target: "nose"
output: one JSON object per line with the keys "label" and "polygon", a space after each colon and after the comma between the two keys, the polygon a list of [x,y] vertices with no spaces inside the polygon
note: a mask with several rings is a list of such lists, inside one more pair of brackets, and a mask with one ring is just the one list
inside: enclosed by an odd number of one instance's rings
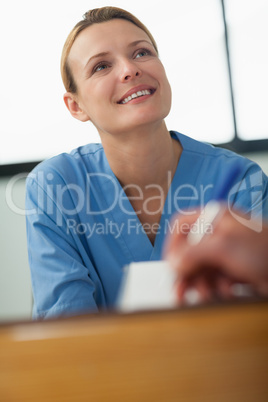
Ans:
{"label": "nose", "polygon": [[122,62],[121,73],[121,81],[123,82],[127,82],[133,79],[142,75],[142,73],[140,69],[136,64],[136,63],[129,60],[126,60]]}

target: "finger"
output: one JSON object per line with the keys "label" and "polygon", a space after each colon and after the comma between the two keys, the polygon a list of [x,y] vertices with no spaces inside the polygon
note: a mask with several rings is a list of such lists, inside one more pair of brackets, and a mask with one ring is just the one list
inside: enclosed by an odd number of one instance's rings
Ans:
{"label": "finger", "polygon": [[231,278],[220,275],[219,274],[215,282],[215,288],[218,295],[221,299],[224,299],[229,300],[233,298],[233,294],[232,289],[233,282],[231,279]]}
{"label": "finger", "polygon": [[206,276],[202,276],[200,275],[194,282],[193,288],[197,291],[198,295],[198,302],[208,302],[214,299],[214,290],[210,282]]}

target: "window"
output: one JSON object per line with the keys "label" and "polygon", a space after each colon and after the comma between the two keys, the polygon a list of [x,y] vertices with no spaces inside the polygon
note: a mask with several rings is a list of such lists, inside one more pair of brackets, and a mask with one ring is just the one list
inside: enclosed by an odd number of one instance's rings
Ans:
{"label": "window", "polygon": [[226,18],[228,25],[230,55],[232,72],[237,131],[238,136],[243,140],[255,140],[268,138],[268,116],[267,112],[268,108],[268,54],[267,50],[268,42],[268,4],[267,0],[225,0]]}
{"label": "window", "polygon": [[85,0],[57,2],[49,0],[41,4],[33,0],[11,0],[0,4],[1,70],[0,174],[14,173],[20,170],[31,169],[33,163],[89,142],[99,142],[98,132],[90,123],[81,123],[70,116],[62,100],[64,90],[59,71],[60,57],[63,44],[68,33],[88,8],[112,5],[127,9],[141,19],[153,34],[158,44],[162,61],[166,69],[173,91],[173,105],[171,114],[167,119],[168,128],[179,131],[200,140],[229,146],[238,151],[268,149],[268,75],[268,54],[266,50],[268,34],[268,0],[165,0],[139,0],[89,1]]}

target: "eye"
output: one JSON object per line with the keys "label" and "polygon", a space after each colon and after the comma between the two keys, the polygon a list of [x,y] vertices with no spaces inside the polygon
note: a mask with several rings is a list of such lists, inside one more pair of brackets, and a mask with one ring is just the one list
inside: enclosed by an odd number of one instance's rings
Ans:
{"label": "eye", "polygon": [[109,65],[106,63],[100,62],[102,63],[97,64],[93,69],[93,73],[98,72],[99,72],[108,68],[109,68]]}
{"label": "eye", "polygon": [[146,49],[142,49],[140,50],[135,54],[135,58],[138,58],[143,57],[149,55],[151,55],[151,51],[150,51]]}

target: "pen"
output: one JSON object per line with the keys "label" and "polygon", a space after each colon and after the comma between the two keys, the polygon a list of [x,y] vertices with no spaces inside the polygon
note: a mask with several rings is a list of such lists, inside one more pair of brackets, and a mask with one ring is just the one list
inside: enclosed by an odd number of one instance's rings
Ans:
{"label": "pen", "polygon": [[195,245],[199,243],[207,232],[211,228],[214,221],[217,218],[224,212],[221,202],[226,199],[231,189],[237,180],[242,170],[242,166],[239,160],[231,168],[230,173],[225,175],[225,180],[216,187],[213,198],[207,203],[194,224],[188,235],[187,240],[190,245]]}

